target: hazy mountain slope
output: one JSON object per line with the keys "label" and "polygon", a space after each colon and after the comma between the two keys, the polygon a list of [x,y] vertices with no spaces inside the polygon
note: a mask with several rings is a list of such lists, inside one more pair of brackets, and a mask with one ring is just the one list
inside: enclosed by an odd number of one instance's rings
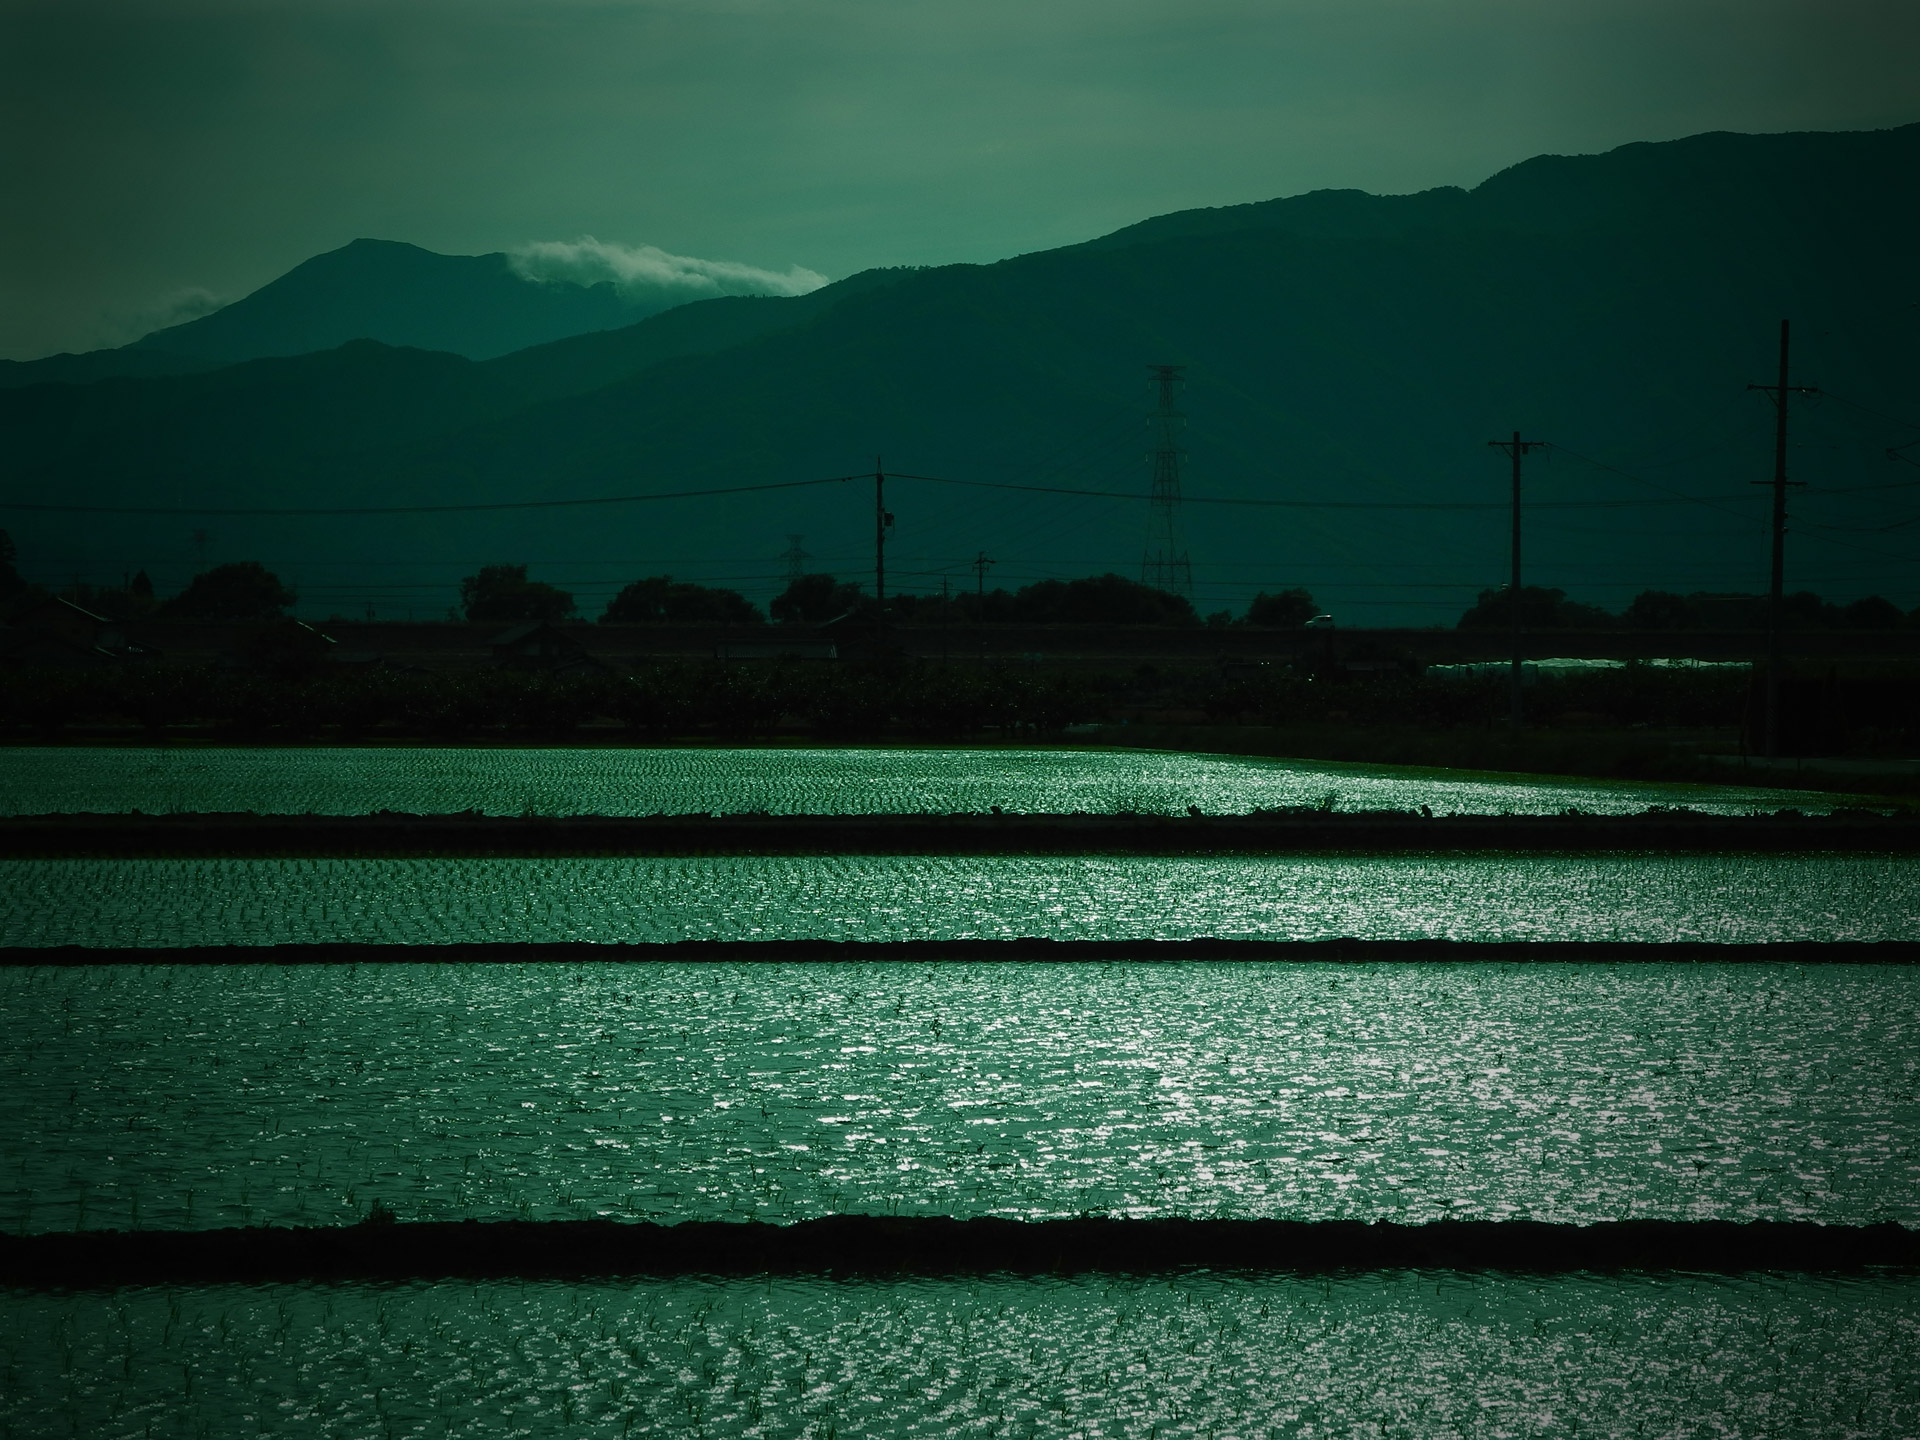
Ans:
{"label": "hazy mountain slope", "polygon": [[1099,249],[1268,229],[1329,238],[1384,238],[1430,234],[1567,234],[1705,225],[1724,230],[1784,226],[1790,230],[1831,226],[1830,202],[1852,211],[1882,189],[1897,190],[1895,177],[1914,163],[1920,125],[1882,131],[1756,135],[1715,132],[1672,142],[1630,144],[1599,155],[1534,157],[1495,175],[1470,191],[1448,186],[1410,195],[1378,196],[1355,190],[1326,190],[1250,204],[1178,212],[1145,220],[1077,247]]}
{"label": "hazy mountain slope", "polygon": [[[724,297],[667,307],[658,295],[646,302],[617,294],[612,286],[529,281],[512,272],[505,255],[447,256],[392,242],[362,240],[309,261],[238,302],[192,322],[152,333],[127,347],[0,364],[0,387],[195,373],[228,364],[331,350],[358,338],[482,359],[527,352],[528,363],[513,367],[542,393],[588,386],[675,354],[700,353],[810,316],[825,302],[791,304],[788,297]],[[645,319],[678,310],[698,310],[697,316],[668,328],[546,353],[550,346],[617,335]]]}
{"label": "hazy mountain slope", "polygon": [[486,361],[488,370],[505,378],[530,400],[590,391],[670,359],[709,354],[771,334],[803,326],[850,296],[885,287],[913,274],[907,270],[865,271],[799,297],[720,297],[680,306],[621,329],[577,335]]}
{"label": "hazy mountain slope", "polygon": [[[1920,126],[1871,135],[1699,138],[1516,167],[1475,190],[1381,199],[1340,191],[1248,208],[1287,223],[1220,223],[1221,211],[1164,218],[1098,243],[986,265],[913,272],[801,301],[706,302],[631,328],[467,367],[447,356],[390,361],[389,387],[441,385],[434,425],[371,405],[353,449],[289,439],[206,391],[192,444],[149,445],[142,430],[167,431],[167,401],[214,376],[87,386],[129,410],[63,413],[38,390],[0,398],[11,433],[31,435],[35,474],[13,470],[8,492],[89,494],[108,504],[292,503],[295,494],[336,504],[479,503],[814,479],[887,463],[925,474],[1137,492],[1144,488],[1148,362],[1187,363],[1191,494],[1341,502],[1501,503],[1505,463],[1484,442],[1517,427],[1668,487],[1657,491],[1560,455],[1529,470],[1534,499],[1657,500],[1653,508],[1537,513],[1529,525],[1529,576],[1614,605],[1636,588],[1752,588],[1765,575],[1761,494],[1746,485],[1769,471],[1770,413],[1745,383],[1770,378],[1778,318],[1795,317],[1800,371],[1838,394],[1899,413],[1920,384],[1911,307]],[[871,490],[831,487],[661,506],[312,521],[219,520],[223,554],[377,555],[428,583],[483,557],[668,569],[706,561],[728,576],[796,530],[831,569],[855,570],[871,542]],[[1207,586],[1309,584],[1355,618],[1448,619],[1504,571],[1505,517],[1496,512],[1211,508],[1185,509],[1197,571]],[[1033,497],[899,481],[889,491],[901,584],[919,584],[989,548],[1005,575],[1132,565],[1146,520],[1138,502]],[[1803,408],[1795,474],[1830,486],[1887,481],[1886,437],[1833,402]],[[1821,543],[1832,593],[1871,573],[1873,544],[1812,527],[1875,519],[1811,491],[1796,500],[1796,574]],[[23,552],[59,545],[137,563],[151,526],[102,518],[14,525]],[[1734,497],[1716,507],[1669,505],[1673,491]],[[247,465],[288,478],[270,487],[248,480]]]}
{"label": "hazy mountain slope", "polygon": [[530,282],[514,272],[505,255],[451,256],[392,241],[361,239],[306,261],[255,292],[206,316],[144,336],[135,347],[225,362],[330,350],[354,339],[374,339],[390,345],[449,352],[484,359],[572,334],[629,325],[649,312],[626,301],[612,286]]}
{"label": "hazy mountain slope", "polygon": [[[1839,394],[1897,411],[1920,379],[1907,296],[1916,204],[1897,182],[1920,162],[1920,127],[1886,137],[1785,137],[1789,155],[1718,187],[1666,182],[1698,171],[1685,150],[1722,151],[1727,137],[1616,152],[1618,168],[1541,166],[1520,198],[1492,197],[1512,213],[1561,215],[1561,233],[1465,226],[1367,237],[1307,235],[1279,226],[1047,253],[985,267],[947,267],[845,301],[813,324],[536,409],[402,458],[384,472],[393,493],[561,496],[848,473],[877,451],[920,473],[1141,489],[1148,360],[1188,362],[1194,492],[1342,501],[1503,501],[1506,471],[1484,442],[1517,426],[1669,487],[1662,493],[1567,458],[1535,464],[1530,493],[1541,499],[1657,500],[1651,508],[1535,516],[1529,553],[1547,581],[1613,604],[1642,585],[1750,589],[1764,577],[1763,505],[1746,483],[1769,473],[1770,412],[1744,385],[1771,377],[1778,317],[1797,317],[1801,370]],[[1504,519],[1499,513],[1208,510],[1186,513],[1196,557],[1286,579],[1332,574],[1391,588],[1443,572],[1454,585],[1495,584],[1503,573]],[[838,488],[674,513],[675,544],[725,555],[729,528],[753,522],[771,539],[783,526],[845,536],[858,555],[861,498]],[[996,553],[1024,541],[1008,497],[900,484],[901,544],[966,557],[970,524]],[[1887,481],[1878,433],[1845,428],[1849,410],[1804,408],[1794,463],[1800,478],[1855,484]],[[1126,565],[1145,527],[1138,507],[1089,501],[1062,554]],[[546,554],[578,551],[577,520],[532,516],[519,533]],[[1843,591],[1857,546],[1800,573]],[[1720,507],[1671,506],[1670,491],[1736,497]],[[1613,200],[1601,205],[1563,176],[1585,169]],[[652,512],[607,512],[607,521],[653,530]],[[1824,524],[1854,516],[1795,501]],[[1118,451],[1076,472],[1113,440]]]}
{"label": "hazy mountain slope", "polygon": [[8,470],[26,480],[55,475],[84,486],[191,482],[243,505],[255,484],[271,476],[275,490],[304,483],[335,485],[337,467],[499,420],[531,405],[599,387],[678,357],[703,355],[810,321],[844,296],[875,288],[903,272],[870,272],[801,297],[723,297],[675,308],[618,331],[576,336],[480,363],[452,354],[359,341],[318,353],[262,360],[155,378],[109,377],[87,384],[46,384],[0,396],[0,423],[14,439]]}
{"label": "hazy mountain slope", "polygon": [[197,373],[217,367],[221,363],[163,352],[122,348],[58,354],[31,361],[0,360],[0,390],[36,384],[88,384],[100,379],[120,377],[140,378]]}
{"label": "hazy mountain slope", "polygon": [[501,413],[502,387],[489,383],[482,368],[458,356],[358,342],[322,354],[254,361],[201,374],[145,380],[114,378],[83,386],[41,385],[0,394],[0,409],[16,435],[15,459],[27,481],[58,475],[60,485],[92,492],[106,486],[125,503],[142,503],[135,496],[180,485],[220,495],[228,505],[328,484],[335,467],[372,448],[388,449],[486,421]]}

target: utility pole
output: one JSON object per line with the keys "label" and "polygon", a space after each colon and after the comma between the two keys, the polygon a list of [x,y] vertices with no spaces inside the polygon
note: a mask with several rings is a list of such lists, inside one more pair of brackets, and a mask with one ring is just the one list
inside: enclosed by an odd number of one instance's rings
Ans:
{"label": "utility pole", "polygon": [[884,471],[880,457],[876,457],[875,486],[875,562],[876,594],[879,611],[879,622],[884,624],[886,599],[884,549],[888,532],[893,525],[894,517],[886,511],[884,503]]}
{"label": "utility pole", "polygon": [[1509,441],[1488,441],[1488,445],[1508,452],[1511,458],[1511,575],[1509,588],[1511,633],[1510,722],[1516,728],[1522,723],[1522,671],[1523,657],[1521,607],[1522,513],[1522,460],[1528,451],[1545,447],[1547,441],[1523,441],[1519,431],[1514,431]]}
{"label": "utility pole", "polygon": [[1776,406],[1775,467],[1772,482],[1750,482],[1772,485],[1772,534],[1763,746],[1766,757],[1778,756],[1780,739],[1779,707],[1784,578],[1784,549],[1787,513],[1787,458],[1789,398],[1790,393],[1817,394],[1817,387],[1789,385],[1789,320],[1780,321],[1778,376],[1776,385],[1750,385],[1746,388],[1770,393]]}
{"label": "utility pole", "polygon": [[982,550],[977,553],[973,566],[976,570],[977,590],[977,600],[983,604],[984,598],[984,579],[987,568],[996,562],[992,559]]}
{"label": "utility pole", "polygon": [[1147,547],[1143,554],[1141,583],[1192,599],[1190,559],[1180,542],[1176,512],[1181,490],[1180,451],[1177,441],[1179,422],[1184,418],[1174,405],[1185,367],[1178,365],[1151,365],[1158,391],[1158,404],[1153,417],[1157,425],[1157,445],[1149,454],[1153,465]]}

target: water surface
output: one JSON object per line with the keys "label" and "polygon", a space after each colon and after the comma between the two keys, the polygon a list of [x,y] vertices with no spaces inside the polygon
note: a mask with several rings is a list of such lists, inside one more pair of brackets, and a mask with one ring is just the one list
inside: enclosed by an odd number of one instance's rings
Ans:
{"label": "water surface", "polygon": [[796,1219],[849,1212],[1054,1217],[1081,1213],[1321,1218],[1765,1219],[1920,1223],[1920,969],[1893,966],[1430,964],[764,964],[117,967],[0,970],[6,1083],[0,1086],[0,1230],[354,1223],[378,1201],[404,1218]]}
{"label": "water surface", "polygon": [[1912,1280],[1513,1278],[1427,1272],[1322,1280],[1193,1275],[1170,1279],[984,1280],[957,1282],[716,1281],[195,1287],[73,1294],[0,1293],[0,1330],[7,1334],[0,1428],[12,1434],[141,1437],[248,1435],[367,1437],[583,1433],[721,1436],[1545,1436],[1888,1437],[1920,1433],[1920,1284]]}
{"label": "water surface", "polygon": [[1788,808],[1825,812],[1848,798],[1816,792],[1729,786],[1634,783],[1172,752],[1018,749],[344,748],[136,748],[23,747],[0,749],[0,814],[224,812],[362,814],[373,812],[527,814],[863,813],[1048,812],[1244,813],[1256,808],[1306,805],[1348,810],[1430,808],[1437,813],[1555,813],[1570,807],[1600,813],[1634,812],[1665,804],[1725,814]]}
{"label": "water surface", "polygon": [[513,941],[628,943],[707,938],[895,940],[1045,937],[1066,939],[1181,938],[1701,941],[1727,942],[1908,940],[1920,934],[1920,861],[1911,856],[1481,855],[1433,856],[1019,857],[858,856],[403,859],[59,859],[0,861],[0,946],[171,946],[346,941],[411,945]]}

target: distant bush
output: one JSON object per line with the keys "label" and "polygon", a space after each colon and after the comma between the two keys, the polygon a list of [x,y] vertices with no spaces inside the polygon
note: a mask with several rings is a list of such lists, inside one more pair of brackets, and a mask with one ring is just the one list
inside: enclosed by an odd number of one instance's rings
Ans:
{"label": "distant bush", "polygon": [[[1617,626],[1619,618],[1597,606],[1569,600],[1563,590],[1524,585],[1519,592],[1520,623],[1528,629],[1566,629]],[[1474,606],[1464,613],[1457,623],[1457,629],[1506,628],[1512,625],[1513,601],[1508,587],[1498,587],[1481,591]]]}
{"label": "distant bush", "polygon": [[280,617],[287,608],[296,602],[297,596],[259,562],[245,561],[222,565],[195,576],[184,591],[159,605],[157,614],[167,618],[236,621],[265,620]]}
{"label": "distant bush", "polygon": [[765,623],[762,613],[738,591],[675,581],[669,575],[646,577],[623,588],[600,617],[603,623]]}
{"label": "distant bush", "polygon": [[363,666],[213,668],[136,665],[85,672],[0,670],[0,729],[52,738],[74,724],[134,724],[154,734],[175,725],[195,725],[247,739],[353,739],[381,733],[425,739],[508,738],[558,740],[582,736],[589,725],[621,729],[649,741],[701,735],[749,740],[787,731],[842,741],[900,736],[961,740],[990,730],[1004,737],[1049,735],[1070,723],[1101,719],[1112,705],[1111,685],[1098,679],[1016,669],[965,669],[913,663],[889,665],[730,664],[707,659],[653,663],[626,677],[595,671],[562,674],[492,669],[429,674]]}
{"label": "distant bush", "polygon": [[1047,580],[1023,588],[1014,596],[1013,619],[1025,623],[1194,625],[1200,622],[1192,604],[1184,597],[1111,574],[1067,581]]}
{"label": "distant bush", "polygon": [[864,612],[874,603],[855,584],[838,582],[835,577],[825,574],[811,574],[795,578],[770,604],[770,613],[775,622],[817,624]]}
{"label": "distant bush", "polygon": [[[1409,725],[1433,728],[1487,725],[1505,717],[1509,701],[1508,679],[1502,672],[1464,678],[1416,675],[1408,672],[1375,672],[1337,680],[1283,669],[1249,679],[1218,679],[1191,694],[1214,723],[1288,725],[1294,724]],[[1630,663],[1620,666],[1544,673],[1531,680],[1526,689],[1527,714],[1546,722],[1567,714],[1589,715],[1609,725],[1689,728],[1739,725],[1752,676],[1745,668],[1692,669]]]}
{"label": "distant bush", "polygon": [[[1644,630],[1762,630],[1769,625],[1769,599],[1764,595],[1697,592],[1687,595],[1648,589],[1635,597],[1620,619],[1626,628]],[[1812,591],[1797,591],[1782,596],[1783,625],[1792,629],[1834,629],[1877,630],[1894,629],[1913,622],[1891,602],[1875,594],[1842,605],[1830,603]]]}
{"label": "distant bush", "polygon": [[1291,588],[1272,595],[1262,591],[1254,597],[1245,616],[1238,623],[1250,626],[1276,628],[1300,628],[1319,611],[1311,594],[1303,588]]}
{"label": "distant bush", "polygon": [[497,564],[482,567],[475,575],[463,578],[460,585],[462,608],[467,620],[506,623],[536,621],[559,621],[575,612],[574,596],[545,582],[528,580],[526,565]]}
{"label": "distant bush", "polygon": [[9,605],[27,591],[27,583],[17,570],[17,553],[15,543],[5,530],[0,530],[0,606]]}

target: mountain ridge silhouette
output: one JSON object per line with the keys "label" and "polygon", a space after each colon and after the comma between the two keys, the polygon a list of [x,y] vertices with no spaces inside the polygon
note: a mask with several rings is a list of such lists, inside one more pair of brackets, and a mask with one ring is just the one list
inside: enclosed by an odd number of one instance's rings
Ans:
{"label": "mountain ridge silhouette", "polygon": [[[1156,218],[1096,240],[992,263],[864,273],[804,297],[702,300],[638,323],[477,362],[371,345],[197,373],[0,392],[15,450],[0,466],[10,493],[81,493],[114,503],[265,505],[321,496],[336,504],[498,503],[815,478],[852,472],[878,454],[919,473],[1002,481],[1060,481],[1038,458],[1065,453],[1083,488],[1143,491],[1147,363],[1188,364],[1192,495],[1402,505],[1505,499],[1483,443],[1518,426],[1615,465],[1615,476],[1563,467],[1538,473],[1546,494],[1638,494],[1616,472],[1639,469],[1680,493],[1733,495],[1766,469],[1771,419],[1744,384],[1770,378],[1778,319],[1793,315],[1802,348],[1798,372],[1894,414],[1919,377],[1908,305],[1920,124],[1884,131],[1702,137],[1522,162],[1470,190],[1387,197],[1336,191]],[[1501,528],[1475,515],[1207,510],[1197,502],[1185,511],[1196,556],[1286,585],[1317,565],[1381,586],[1406,584],[1416,556],[1454,552],[1480,584],[1500,579]],[[429,570],[459,553],[583,555],[620,534],[662,534],[691,558],[737,553],[742,512],[677,504],[649,519],[550,511],[459,531],[397,519],[384,528]],[[1606,584],[1723,589],[1681,569],[1740,565],[1759,542],[1711,508],[1648,510],[1620,543],[1541,536],[1530,577],[1618,606],[1564,569],[1607,555]],[[760,528],[835,535],[856,555],[863,521],[845,491],[829,486],[767,508]],[[989,522],[988,497],[922,489],[914,502],[928,546]],[[1070,529],[1092,559],[1137,553],[1142,517],[1115,503]],[[1811,447],[1794,462],[1808,478],[1875,478],[1887,439],[1863,434],[1851,452]],[[368,547],[345,522],[317,527],[345,552]],[[91,523],[105,544],[130,544],[105,517]]]}

